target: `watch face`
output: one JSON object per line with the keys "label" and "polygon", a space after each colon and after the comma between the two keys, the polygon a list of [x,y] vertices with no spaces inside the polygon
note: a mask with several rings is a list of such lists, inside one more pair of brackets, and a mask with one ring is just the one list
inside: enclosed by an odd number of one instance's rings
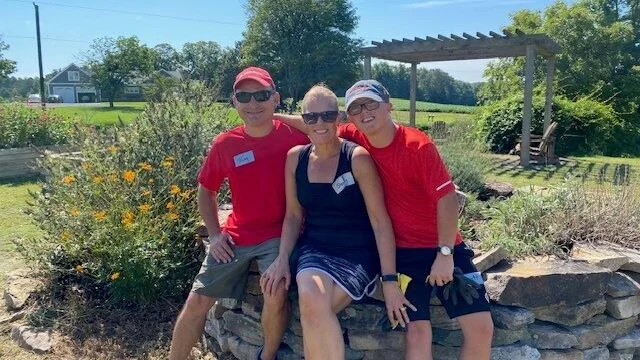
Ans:
{"label": "watch face", "polygon": [[444,255],[451,255],[451,250],[450,248],[446,246],[442,246],[441,248],[440,246],[440,252]]}

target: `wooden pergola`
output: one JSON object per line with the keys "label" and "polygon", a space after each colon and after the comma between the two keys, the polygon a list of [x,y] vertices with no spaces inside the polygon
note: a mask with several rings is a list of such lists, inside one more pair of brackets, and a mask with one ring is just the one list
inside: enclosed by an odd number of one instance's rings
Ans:
{"label": "wooden pergola", "polygon": [[505,30],[501,35],[492,31],[487,35],[477,32],[475,36],[465,33],[459,36],[453,34],[449,37],[439,35],[432,37],[396,40],[378,42],[372,40],[372,46],[360,48],[360,53],[364,58],[364,79],[371,79],[371,59],[376,58],[411,64],[410,95],[410,125],[415,127],[417,76],[417,65],[422,62],[477,59],[526,56],[525,70],[524,103],[522,127],[522,142],[520,156],[520,165],[529,167],[530,159],[530,143],[532,111],[532,96],[535,55],[539,54],[547,59],[546,90],[546,96],[544,114],[544,131],[550,124],[553,93],[553,76],[555,65],[555,56],[559,51],[559,45],[545,34],[526,34],[516,29],[515,34]]}

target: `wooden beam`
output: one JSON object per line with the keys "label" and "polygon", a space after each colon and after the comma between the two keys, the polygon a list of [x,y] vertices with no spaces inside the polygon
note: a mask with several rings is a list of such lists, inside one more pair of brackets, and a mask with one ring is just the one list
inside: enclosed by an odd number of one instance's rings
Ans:
{"label": "wooden beam", "polygon": [[438,42],[440,42],[442,41],[438,39],[430,36],[426,36],[426,40]]}
{"label": "wooden beam", "polygon": [[410,94],[410,126],[415,127],[416,125],[416,103],[417,81],[417,63],[411,63]]}
{"label": "wooden beam", "polygon": [[469,34],[465,32],[463,32],[463,37],[467,39],[474,40],[476,40],[476,38]]}
{"label": "wooden beam", "polygon": [[532,100],[533,80],[535,56],[535,45],[528,45],[526,49],[525,76],[524,101],[523,110],[522,133],[522,138],[520,152],[520,165],[527,168],[530,164],[530,139],[531,131],[532,109]]}
{"label": "wooden beam", "polygon": [[453,41],[453,40],[444,36],[440,34],[437,35],[438,39],[439,39],[443,41]]}
{"label": "wooden beam", "polygon": [[371,58],[370,56],[366,56],[364,59],[363,74],[363,78],[366,79],[371,79]]}
{"label": "wooden beam", "polygon": [[371,44],[377,46],[383,45],[383,43],[376,41],[371,41]]}
{"label": "wooden beam", "polygon": [[492,31],[489,32],[489,33],[491,37],[499,39],[499,38],[503,38],[503,36],[499,34]]}
{"label": "wooden beam", "polygon": [[476,32],[476,36],[481,39],[487,39],[490,38],[486,35],[479,32]]}
{"label": "wooden beam", "polygon": [[513,33],[506,29],[505,30],[504,28],[503,33],[506,37],[512,37],[513,35]]}
{"label": "wooden beam", "polygon": [[457,35],[453,34],[452,33],[450,37],[455,40],[464,40],[463,38]]}
{"label": "wooden beam", "polygon": [[407,38],[403,38],[402,41],[404,43],[411,43],[415,41]]}
{"label": "wooden beam", "polygon": [[516,57],[520,56],[524,53],[525,45],[523,45],[521,49],[508,49],[489,51],[485,49],[464,49],[450,50],[444,49],[437,51],[420,52],[410,53],[392,53],[384,54],[376,53],[371,56],[381,59],[397,61],[410,63],[415,62],[443,61],[456,60],[484,59],[495,58]]}
{"label": "wooden beam", "polygon": [[544,112],[544,116],[543,135],[547,129],[551,122],[552,110],[553,98],[554,92],[553,83],[555,64],[555,57],[551,57],[547,59],[546,88],[545,105]]}
{"label": "wooden beam", "polygon": [[387,40],[383,40],[383,44],[386,45],[392,44],[391,43],[391,42]]}
{"label": "wooden beam", "polygon": [[394,44],[401,43],[402,41],[396,39],[392,39],[391,42]]}
{"label": "wooden beam", "polygon": [[422,39],[418,37],[414,37],[414,41],[417,42],[424,42],[427,40],[423,39]]}

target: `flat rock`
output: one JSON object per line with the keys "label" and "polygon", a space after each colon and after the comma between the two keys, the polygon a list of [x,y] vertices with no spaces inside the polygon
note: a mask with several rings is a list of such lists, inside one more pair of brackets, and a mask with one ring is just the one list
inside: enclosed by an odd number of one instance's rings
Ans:
{"label": "flat rock", "polygon": [[633,349],[640,348],[640,328],[636,327],[630,333],[617,338],[613,342],[610,346],[616,350]]}
{"label": "flat rock", "polygon": [[[494,328],[492,343],[494,347],[509,345],[522,341],[526,341],[530,339],[530,335],[527,327],[515,330],[509,330],[497,328]],[[458,347],[462,347],[463,337],[462,330],[445,330],[436,328],[432,328],[432,336],[433,342],[443,346]]]}
{"label": "flat rock", "polygon": [[246,315],[240,314],[230,311],[223,314],[224,329],[238,336],[244,341],[254,345],[262,345],[264,341],[263,333],[261,325],[254,319]]}
{"label": "flat rock", "polygon": [[496,247],[476,257],[472,260],[478,271],[483,272],[493,267],[502,261],[508,258],[508,253],[504,248],[500,247]]}
{"label": "flat rock", "polygon": [[637,282],[630,276],[622,272],[615,272],[612,276],[610,280],[607,285],[607,290],[606,294],[612,297],[620,297],[631,296],[640,294],[640,284]]}
{"label": "flat rock", "polygon": [[230,338],[228,342],[230,351],[238,360],[255,360],[259,346],[253,345],[249,343],[244,341],[240,338],[236,336]]}
{"label": "flat rock", "polygon": [[539,350],[527,345],[515,344],[511,345],[499,347],[495,347],[491,349],[491,353],[490,360],[538,360],[541,356]]}
{"label": "flat rock", "polygon": [[347,329],[370,330],[382,330],[382,325],[388,322],[385,307],[381,305],[369,304],[352,304],[337,315],[342,327]]}
{"label": "flat rock", "polygon": [[576,335],[563,328],[550,323],[536,322],[528,326],[531,337],[531,344],[538,349],[568,349],[578,345],[578,341]]}
{"label": "flat rock", "polygon": [[582,351],[574,349],[570,349],[566,350],[539,350],[541,355],[540,360],[584,360],[584,355]]}
{"label": "flat rock", "polygon": [[512,329],[512,330],[524,328],[535,321],[534,313],[525,308],[509,306],[495,305],[491,305],[491,313],[494,324],[496,328],[508,329]]}
{"label": "flat rock", "polygon": [[604,347],[595,347],[597,348],[587,349],[583,351],[584,356],[583,360],[608,360],[609,358],[609,352],[608,348]]}
{"label": "flat rock", "polygon": [[39,286],[41,286],[41,281],[28,277],[28,272],[22,269],[13,272],[7,275],[7,280],[4,295],[5,303],[9,311],[14,311],[21,310],[25,305],[30,296],[36,292]]}
{"label": "flat rock", "polygon": [[528,308],[533,308],[554,305],[562,305],[571,306],[597,299],[602,297],[606,291],[606,286],[611,276],[611,272],[607,269],[582,262],[564,261],[547,261],[545,262],[524,262],[516,263],[504,270],[499,272],[495,268],[486,273],[487,277],[485,284],[488,294],[492,300],[502,305],[513,305]]}
{"label": "flat rock", "polygon": [[263,297],[260,295],[254,295],[246,293],[244,298],[241,304],[241,309],[244,314],[248,315],[257,320],[261,320],[261,313],[263,305]]}
{"label": "flat rock", "polygon": [[483,188],[479,191],[478,198],[479,200],[484,201],[488,200],[491,198],[508,198],[512,196],[515,191],[515,187],[509,183],[499,182],[490,182],[485,184]]}
{"label": "flat rock", "polygon": [[[402,359],[402,353],[400,353],[396,350],[374,350],[370,351],[365,351],[364,353],[363,360],[381,360]],[[440,359],[439,357],[435,359]]]}
{"label": "flat rock", "polygon": [[26,326],[18,326],[16,325],[12,327],[11,336],[12,340],[22,347],[26,349],[40,354],[48,352],[51,350],[51,332],[47,330]]}
{"label": "flat rock", "polygon": [[348,336],[350,347],[355,350],[380,350],[387,349],[402,350],[404,347],[404,333],[399,331],[381,332],[383,331],[352,330],[349,329]]}
{"label": "flat rock", "polygon": [[628,333],[635,325],[638,317],[633,317],[621,320],[618,320],[607,315],[601,314],[589,319],[585,324],[568,328],[571,333],[575,335],[578,341],[577,349],[588,349],[597,347],[606,346],[616,338]]}
{"label": "flat rock", "polygon": [[21,319],[26,315],[26,311],[22,310],[8,315],[2,318],[0,318],[0,325],[6,323],[10,323]]}
{"label": "flat rock", "polygon": [[457,330],[461,328],[457,319],[451,319],[446,312],[444,306],[430,306],[430,318],[432,327],[447,330]]}
{"label": "flat rock", "polygon": [[291,348],[293,352],[300,356],[304,356],[304,348],[303,341],[302,337],[297,336],[291,331],[287,329],[283,337],[282,342],[286,344]]}
{"label": "flat rock", "polygon": [[234,335],[228,332],[224,329],[224,318],[218,318],[211,320],[206,320],[204,329],[205,333],[212,337],[215,341],[220,349],[222,353],[230,351],[228,342]]}
{"label": "flat rock", "polygon": [[598,314],[603,314],[607,307],[607,301],[603,298],[569,307],[562,305],[553,305],[544,307],[534,308],[532,310],[535,315],[536,319],[568,326],[576,326],[582,324],[587,320]]}
{"label": "flat rock", "polygon": [[[291,349],[282,348],[278,350],[277,357],[278,360],[304,360],[303,356],[301,356],[292,351]],[[254,360],[256,359],[251,359]]]}
{"label": "flat rock", "polygon": [[624,350],[612,350],[614,351],[610,351],[610,353],[609,360],[633,360],[634,358],[634,353],[632,350],[631,352]]}
{"label": "flat rock", "polygon": [[262,296],[262,291],[260,285],[260,275],[256,274],[249,274],[244,292],[244,293],[259,296],[257,295]]}
{"label": "flat rock", "polygon": [[594,265],[606,268],[612,271],[616,271],[629,262],[629,257],[623,254],[610,250],[605,246],[596,247],[578,244],[575,244],[571,256],[574,261],[584,261]]}
{"label": "flat rock", "polygon": [[640,295],[636,295],[632,296],[619,298],[606,297],[606,310],[608,314],[617,319],[623,319],[635,316],[640,314]]}

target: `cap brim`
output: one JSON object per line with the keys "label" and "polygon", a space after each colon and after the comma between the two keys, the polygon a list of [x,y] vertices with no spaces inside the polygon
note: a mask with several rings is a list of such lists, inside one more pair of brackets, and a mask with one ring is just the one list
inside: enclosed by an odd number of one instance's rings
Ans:
{"label": "cap brim", "polygon": [[242,82],[250,80],[255,81],[259,83],[263,86],[268,87],[272,87],[271,83],[270,83],[264,79],[260,78],[249,77],[245,77],[236,81],[233,86],[234,91],[238,86]]}
{"label": "cap brim", "polygon": [[352,98],[346,103],[345,104],[345,110],[348,109],[351,104],[355,101],[362,98],[366,98],[374,100],[380,102],[384,102],[384,101],[380,96],[373,93],[367,92],[366,92],[356,95]]}

